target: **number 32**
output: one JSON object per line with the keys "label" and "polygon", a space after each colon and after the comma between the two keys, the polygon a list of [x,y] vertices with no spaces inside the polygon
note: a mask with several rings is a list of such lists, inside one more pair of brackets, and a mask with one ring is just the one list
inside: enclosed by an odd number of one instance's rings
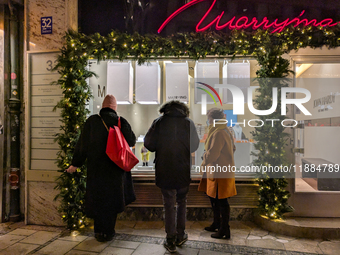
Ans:
{"label": "number 32", "polygon": [[[53,67],[53,63],[52,60],[49,60],[46,62],[47,66],[46,70],[49,71],[53,71],[51,70],[55,67]],[[54,62],[54,65],[57,61],[56,59]]]}
{"label": "number 32", "polygon": [[43,24],[42,24],[44,28],[50,28],[51,26],[51,22],[52,22],[51,18],[43,18],[42,21]]}

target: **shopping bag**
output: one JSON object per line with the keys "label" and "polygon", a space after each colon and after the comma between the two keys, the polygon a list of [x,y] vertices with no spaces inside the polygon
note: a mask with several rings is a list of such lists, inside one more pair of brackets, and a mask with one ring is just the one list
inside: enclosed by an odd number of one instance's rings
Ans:
{"label": "shopping bag", "polygon": [[[131,150],[120,129],[121,127],[120,118],[118,118],[118,126],[110,127],[107,142],[106,153],[111,160],[118,166],[122,169],[127,172],[131,171],[131,170],[139,161],[132,151]],[[107,129],[108,129],[104,121],[102,120]]]}

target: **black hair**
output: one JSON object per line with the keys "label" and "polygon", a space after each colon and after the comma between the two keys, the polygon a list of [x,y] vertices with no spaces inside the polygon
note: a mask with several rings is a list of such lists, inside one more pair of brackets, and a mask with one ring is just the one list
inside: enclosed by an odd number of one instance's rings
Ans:
{"label": "black hair", "polygon": [[162,115],[162,113],[166,114],[167,113],[173,109],[175,108],[179,111],[183,113],[186,117],[189,117],[189,113],[190,113],[188,106],[182,102],[176,100],[172,100],[172,101],[167,102],[162,105],[159,109],[159,111]]}

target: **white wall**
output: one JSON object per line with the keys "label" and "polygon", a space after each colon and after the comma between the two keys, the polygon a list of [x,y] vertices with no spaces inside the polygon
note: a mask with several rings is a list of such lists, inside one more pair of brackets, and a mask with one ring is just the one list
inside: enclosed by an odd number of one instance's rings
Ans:
{"label": "white wall", "polygon": [[321,158],[331,162],[335,164],[340,164],[340,127],[305,127],[304,152],[304,158]]}
{"label": "white wall", "polygon": [[[340,117],[340,88],[339,84],[340,72],[340,64],[334,63],[326,63],[324,64],[312,63],[310,67],[299,76],[296,80],[296,87],[304,88],[308,90],[311,94],[311,98],[308,102],[303,104],[306,109],[313,115],[296,114],[296,120],[306,120],[326,118],[336,117]],[[330,97],[334,100],[327,100],[327,103],[314,105],[315,103],[322,102],[326,97]],[[306,97],[302,94],[297,94],[296,98]]]}

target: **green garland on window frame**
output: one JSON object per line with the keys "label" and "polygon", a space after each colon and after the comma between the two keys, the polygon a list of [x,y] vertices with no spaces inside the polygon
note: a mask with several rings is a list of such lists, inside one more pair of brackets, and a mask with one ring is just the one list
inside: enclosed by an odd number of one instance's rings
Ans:
{"label": "green garland on window frame", "polygon": [[[195,60],[204,58],[208,56],[217,57],[254,56],[261,68],[257,71],[257,78],[285,78],[293,71],[289,71],[289,61],[281,56],[289,51],[307,47],[315,48],[325,46],[329,48],[335,48],[340,46],[340,25],[331,28],[313,27],[290,27],[279,33],[272,33],[267,30],[258,30],[250,32],[239,30],[235,30],[228,34],[210,32],[200,33],[180,33],[167,37],[152,35],[143,36],[138,34],[129,34],[112,31],[108,36],[102,36],[97,33],[89,36],[71,31],[67,32],[65,36],[65,44],[62,48],[55,68],[61,76],[58,82],[63,92],[63,98],[55,107],[61,109],[62,133],[57,134],[56,140],[61,148],[58,154],[58,166],[61,174],[57,181],[56,189],[60,191],[55,200],[60,199],[60,210],[63,220],[69,229],[77,229],[85,227],[87,222],[84,212],[84,198],[86,186],[86,167],[83,167],[73,174],[63,172],[70,164],[75,146],[89,111],[86,107],[92,95],[86,80],[95,74],[86,69],[87,61],[91,58],[99,60],[118,59],[122,61],[126,59],[136,60],[140,64],[158,58],[187,58]],[[283,214],[292,210],[287,201],[290,194],[286,191],[287,179],[276,179],[266,178],[257,180],[259,187],[259,209],[260,213],[274,219],[282,218]],[[284,148],[287,137],[283,129],[276,129],[276,132],[271,132],[265,127],[255,128],[253,135],[256,141],[255,147],[259,152],[255,154],[260,157],[252,163],[256,165],[274,164],[287,165]],[[254,100],[256,109],[268,109],[272,103],[271,96],[267,96],[272,87],[260,83],[260,95]],[[283,119],[277,111],[269,117]]]}

